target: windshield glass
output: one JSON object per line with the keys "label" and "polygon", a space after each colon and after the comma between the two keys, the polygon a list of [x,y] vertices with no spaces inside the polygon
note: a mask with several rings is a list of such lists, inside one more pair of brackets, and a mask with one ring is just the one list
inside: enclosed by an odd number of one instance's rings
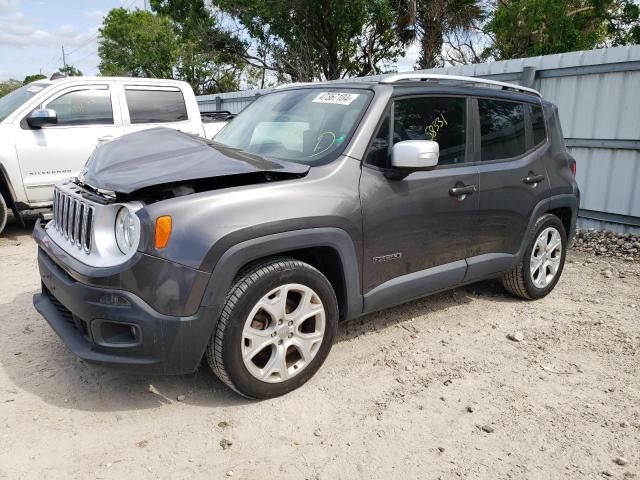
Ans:
{"label": "windshield glass", "polygon": [[0,123],[14,111],[29,99],[49,85],[45,83],[30,83],[11,92],[0,99]]}
{"label": "windshield glass", "polygon": [[266,95],[259,98],[245,109],[214,138],[214,142],[229,147],[260,155],[309,164],[323,163],[337,158],[348,141],[372,95],[371,91],[351,89],[313,89],[286,90]]}

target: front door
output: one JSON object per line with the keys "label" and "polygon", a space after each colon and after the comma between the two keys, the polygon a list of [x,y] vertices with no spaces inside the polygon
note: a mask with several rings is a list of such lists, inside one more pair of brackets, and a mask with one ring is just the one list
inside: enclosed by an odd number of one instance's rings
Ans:
{"label": "front door", "polygon": [[123,133],[119,115],[114,116],[114,109],[112,103],[112,92],[109,84],[77,86],[55,93],[40,106],[56,111],[58,122],[38,129],[31,129],[24,119],[16,137],[16,147],[23,175],[25,188],[28,199],[31,204],[51,201],[53,194],[53,185],[73,176],[76,176],[98,143],[117,137]]}
{"label": "front door", "polygon": [[[369,150],[363,169],[360,186],[364,233],[363,284],[366,310],[372,310],[391,303],[397,303],[457,284],[463,280],[466,269],[466,259],[472,250],[474,242],[473,221],[478,209],[478,196],[479,176],[477,166],[466,164],[470,155],[469,140],[472,136],[469,114],[472,102],[463,97],[412,97],[396,99],[382,122]],[[390,166],[391,144],[405,140],[433,140],[439,142],[440,152],[438,167],[430,171],[413,171],[403,177]]]}
{"label": "front door", "polygon": [[537,204],[549,197],[549,184],[544,162],[544,156],[548,149],[543,115],[539,105],[502,100],[477,98],[479,125],[478,131],[480,147],[478,168],[480,172],[479,210],[476,225],[476,240],[469,266],[467,281],[484,275],[483,258],[492,263],[494,269],[499,268],[502,261],[505,269],[511,266],[511,261],[521,246],[531,217]]}

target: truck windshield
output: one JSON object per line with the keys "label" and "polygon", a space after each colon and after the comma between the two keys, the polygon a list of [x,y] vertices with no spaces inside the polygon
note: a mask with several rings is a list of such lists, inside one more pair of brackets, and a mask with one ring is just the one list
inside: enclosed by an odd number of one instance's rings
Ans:
{"label": "truck windshield", "polygon": [[0,99],[0,122],[4,121],[9,115],[29,99],[49,85],[46,83],[30,83],[11,92]]}
{"label": "truck windshield", "polygon": [[341,153],[350,138],[373,94],[369,91],[360,89],[306,88],[307,89],[286,90],[269,94],[259,98],[245,109],[215,136],[214,142],[229,147],[264,156],[308,164],[325,163],[334,159]]}

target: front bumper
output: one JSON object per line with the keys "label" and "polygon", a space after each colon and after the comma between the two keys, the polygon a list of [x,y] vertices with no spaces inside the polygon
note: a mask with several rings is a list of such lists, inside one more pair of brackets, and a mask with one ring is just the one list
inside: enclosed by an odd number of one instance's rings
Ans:
{"label": "front bumper", "polygon": [[135,294],[122,290],[90,286],[73,278],[47,254],[43,248],[39,248],[38,261],[42,283],[42,293],[34,295],[33,301],[36,309],[47,321],[64,342],[71,352],[88,362],[111,366],[125,367],[130,370],[147,373],[172,374],[191,373],[198,368],[217,318],[218,308],[201,306],[194,315],[182,317],[160,314]]}

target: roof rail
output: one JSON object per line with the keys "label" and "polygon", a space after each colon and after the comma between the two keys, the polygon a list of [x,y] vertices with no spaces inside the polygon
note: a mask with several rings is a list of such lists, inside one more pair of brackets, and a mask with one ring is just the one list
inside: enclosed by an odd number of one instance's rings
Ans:
{"label": "roof rail", "polygon": [[454,81],[464,83],[471,83],[481,85],[499,86],[503,89],[509,89],[532,94],[542,97],[541,93],[534,89],[510,83],[502,82],[475,77],[457,76],[453,75],[433,74],[411,73],[401,73],[388,76],[379,81],[380,83],[387,84],[392,84],[397,82],[410,80],[427,81]]}
{"label": "roof rail", "polygon": [[295,82],[291,83],[286,83],[280,84],[275,87],[274,86],[274,90],[279,90],[283,89],[296,87],[310,85],[318,84],[320,82]]}

